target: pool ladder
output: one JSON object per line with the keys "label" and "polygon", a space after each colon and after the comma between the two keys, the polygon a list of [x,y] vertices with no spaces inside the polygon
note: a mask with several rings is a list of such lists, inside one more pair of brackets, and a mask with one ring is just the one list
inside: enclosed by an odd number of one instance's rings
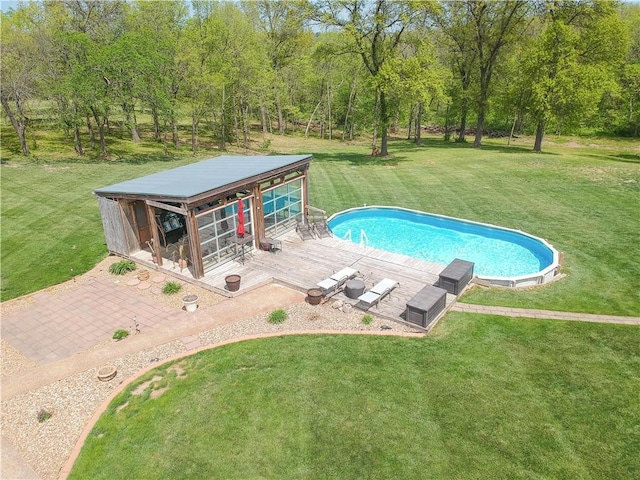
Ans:
{"label": "pool ladder", "polygon": [[[369,240],[367,235],[364,229],[360,229],[360,240],[359,244],[362,246],[366,246],[369,244]],[[343,235],[343,240],[352,241],[352,230],[350,229]]]}

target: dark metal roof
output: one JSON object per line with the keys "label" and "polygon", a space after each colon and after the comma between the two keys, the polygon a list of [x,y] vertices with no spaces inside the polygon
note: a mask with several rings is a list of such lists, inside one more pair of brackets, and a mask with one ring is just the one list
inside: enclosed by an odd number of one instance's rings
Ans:
{"label": "dark metal roof", "polygon": [[278,156],[221,156],[112,185],[94,190],[95,194],[102,196],[135,195],[151,197],[168,197],[180,199],[186,199],[245,180],[267,177],[272,173],[305,160],[311,160],[311,155],[280,155]]}

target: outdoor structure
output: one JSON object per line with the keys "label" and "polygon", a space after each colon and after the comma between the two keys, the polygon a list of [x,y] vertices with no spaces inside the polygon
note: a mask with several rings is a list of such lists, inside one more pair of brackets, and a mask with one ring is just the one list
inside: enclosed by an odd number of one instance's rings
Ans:
{"label": "outdoor structure", "polygon": [[243,255],[246,248],[258,247],[266,238],[272,239],[296,227],[308,206],[307,178],[311,155],[282,155],[278,156],[222,156],[97,189],[93,192],[98,198],[108,251],[127,258],[142,250],[149,250],[160,267],[163,262],[185,260],[194,278],[202,278],[207,271]]}

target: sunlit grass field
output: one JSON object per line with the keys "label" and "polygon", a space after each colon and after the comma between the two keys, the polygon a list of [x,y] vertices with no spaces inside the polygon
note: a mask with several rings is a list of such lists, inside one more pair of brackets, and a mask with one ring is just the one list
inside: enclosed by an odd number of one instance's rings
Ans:
{"label": "sunlit grass field", "polygon": [[[69,479],[295,478],[324,479],[380,478],[495,479],[633,479],[640,472],[640,431],[640,403],[636,401],[640,385],[639,329],[635,327],[463,315],[453,312],[424,340],[359,336],[293,336],[245,342],[202,352],[177,362],[178,369],[169,364],[153,370],[120,394],[92,430]],[[133,394],[140,384],[161,376],[141,394]],[[166,389],[158,398],[151,394]]]}
{"label": "sunlit grass field", "polygon": [[[390,158],[371,158],[368,141],[346,142],[296,136],[270,136],[268,150],[260,134],[256,133],[255,149],[264,153],[313,153],[309,187],[311,203],[331,213],[359,205],[394,205],[519,229],[544,238],[565,254],[564,279],[552,285],[521,291],[499,290],[475,290],[463,299],[469,302],[607,314],[638,315],[640,311],[640,241],[640,152],[637,141],[568,138],[548,141],[542,154],[531,153],[531,139],[517,139],[508,147],[506,139],[485,139],[483,149],[474,149],[466,144],[446,143],[438,138],[428,138],[421,147],[399,137],[390,141]],[[93,189],[219,154],[218,150],[203,150],[196,156],[191,155],[184,140],[180,151],[171,147],[165,157],[162,145],[153,141],[148,132],[139,146],[130,142],[125,131],[109,138],[110,157],[104,159],[91,152],[83,159],[72,152],[72,144],[51,130],[39,134],[33,157],[25,159],[15,154],[17,143],[6,128],[2,131],[2,300],[13,298],[69,279],[91,268],[107,254],[99,212]],[[231,153],[251,153],[231,146]]]}

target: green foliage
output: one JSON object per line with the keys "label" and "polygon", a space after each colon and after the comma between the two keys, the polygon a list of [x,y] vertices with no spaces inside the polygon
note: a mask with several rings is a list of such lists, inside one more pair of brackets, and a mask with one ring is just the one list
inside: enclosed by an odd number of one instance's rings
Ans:
{"label": "green foliage", "polygon": [[169,281],[164,284],[162,291],[162,293],[169,295],[172,295],[177,293],[182,289],[182,285],[174,281]]}
{"label": "green foliage", "polygon": [[117,262],[110,265],[109,272],[116,275],[123,275],[127,273],[136,269],[136,264],[132,261],[123,259],[123,260]]}
{"label": "green foliage", "polygon": [[119,329],[115,331],[112,337],[115,340],[121,340],[129,336],[129,330]]}
{"label": "green foliage", "polygon": [[[637,327],[530,319],[512,319],[454,312],[441,321],[431,335],[421,339],[338,335],[299,335],[242,342],[204,351],[179,361],[187,376],[179,377],[169,374],[170,364],[153,370],[116,397],[94,427],[72,469],[69,480],[149,478],[149,465],[153,465],[153,478],[182,479],[187,471],[196,478],[253,478],[483,478],[615,479],[634,478],[638,468],[637,435],[633,429],[639,417]],[[159,375],[167,390],[155,400],[132,393],[140,384]]]}
{"label": "green foliage", "polygon": [[373,321],[373,316],[369,314],[365,314],[362,318],[362,323],[366,325],[370,325]]}
{"label": "green foliage", "polygon": [[281,309],[277,309],[269,314],[268,318],[268,322],[272,324],[278,324],[283,323],[286,319],[287,318],[287,314],[285,310]]}
{"label": "green foliage", "polygon": [[37,419],[39,423],[43,423],[44,422],[52,417],[52,413],[45,409],[41,409],[38,413],[37,415]]}

